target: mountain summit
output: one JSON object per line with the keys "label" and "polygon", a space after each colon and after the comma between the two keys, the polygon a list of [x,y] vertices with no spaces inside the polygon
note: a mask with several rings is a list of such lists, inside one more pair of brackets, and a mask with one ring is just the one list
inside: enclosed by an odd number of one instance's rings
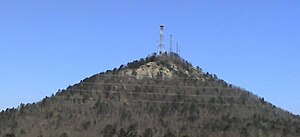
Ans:
{"label": "mountain summit", "polygon": [[145,58],[147,59],[140,59],[138,62],[137,60],[133,62],[127,64],[127,65],[126,69],[122,69],[122,66],[119,72],[122,75],[127,75],[136,76],[137,79],[141,79],[145,77],[152,78],[167,78],[171,79],[177,77],[184,77],[191,78],[189,77],[198,78],[202,76],[202,72],[198,66],[198,68],[194,68],[190,63],[184,60],[175,53],[163,53],[165,54],[160,54],[158,55],[154,54],[151,56]]}
{"label": "mountain summit", "polygon": [[255,95],[250,92],[236,86],[231,85],[220,79],[215,75],[203,72],[199,67],[194,67],[188,62],[173,52],[169,53],[153,54],[145,58],[122,65],[118,68],[97,74],[83,80],[78,83],[63,90],[59,90],[56,94],[45,98],[40,102],[29,104],[21,104],[17,109],[8,109],[0,113],[0,137],[13,137],[17,136],[24,137],[83,137],[81,136],[94,137],[98,136],[105,137],[207,137],[300,137],[300,118],[269,103],[262,98]]}

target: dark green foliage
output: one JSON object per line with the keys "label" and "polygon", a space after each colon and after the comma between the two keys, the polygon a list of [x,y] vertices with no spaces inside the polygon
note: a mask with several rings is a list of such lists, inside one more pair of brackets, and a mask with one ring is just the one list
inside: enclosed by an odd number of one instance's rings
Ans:
{"label": "dark green foliage", "polygon": [[127,121],[125,120],[130,120],[131,118],[131,112],[125,108],[120,108],[119,111],[120,117],[122,121],[124,120]]}
{"label": "dark green foliage", "polygon": [[176,137],[173,133],[169,132],[165,134],[164,137]]}
{"label": "dark green foliage", "polygon": [[4,136],[5,137],[15,137],[15,134],[11,133],[9,133]]}
{"label": "dark green foliage", "polygon": [[133,76],[137,76],[137,71],[134,69],[133,68],[132,74]]}
{"label": "dark green foliage", "polygon": [[134,61],[127,64],[127,68],[131,69],[136,68],[141,65],[143,64],[137,60]]}
{"label": "dark green foliage", "polygon": [[125,66],[123,65],[121,65],[118,70],[120,70],[124,69]]}
{"label": "dark green foliage", "polygon": [[91,126],[91,122],[90,121],[86,121],[82,123],[82,126],[84,130],[86,130]]}
{"label": "dark green foliage", "polygon": [[190,122],[195,122],[199,117],[196,115],[192,115],[187,118]]}
{"label": "dark green foliage", "polygon": [[241,131],[241,136],[246,137],[250,136],[249,135],[249,134],[246,128],[242,128]]}
{"label": "dark green foliage", "polygon": [[22,135],[26,134],[26,133],[25,129],[21,129],[20,134]]}
{"label": "dark green foliage", "polygon": [[54,113],[52,112],[54,111],[49,111],[51,112],[47,112],[45,118],[47,119],[51,119],[52,118]]}
{"label": "dark green foliage", "polygon": [[109,111],[109,107],[107,103],[102,101],[98,99],[96,103],[95,104],[94,108],[96,109],[97,113],[98,114],[102,114],[110,112]]}
{"label": "dark green foliage", "polygon": [[265,104],[265,101],[263,97],[261,99],[260,97],[260,102],[263,104]]}
{"label": "dark green foliage", "polygon": [[154,132],[151,128],[147,128],[143,134],[143,137],[153,137],[154,136]]}
{"label": "dark green foliage", "polygon": [[58,137],[68,137],[68,135],[65,131],[64,133],[63,133]]}
{"label": "dark green foliage", "polygon": [[136,129],[137,127],[137,125],[135,124],[131,125],[126,129],[124,128],[121,128],[117,131],[116,127],[111,125],[107,125],[102,132],[102,136],[105,137],[111,137],[115,136],[122,137],[137,137],[139,136]]}
{"label": "dark green foliage", "polygon": [[102,132],[103,137],[114,137],[112,136],[116,134],[116,127],[115,127],[111,125],[107,125]]}
{"label": "dark green foliage", "polygon": [[212,96],[209,100],[209,103],[214,104],[216,101],[217,100],[213,97]]}
{"label": "dark green foliage", "polygon": [[123,128],[120,129],[118,136],[121,137],[138,137],[139,136],[136,130],[136,127],[132,127],[132,125],[126,130]]}
{"label": "dark green foliage", "polygon": [[121,128],[118,133],[118,137],[127,137],[127,133],[125,129],[123,128]]}

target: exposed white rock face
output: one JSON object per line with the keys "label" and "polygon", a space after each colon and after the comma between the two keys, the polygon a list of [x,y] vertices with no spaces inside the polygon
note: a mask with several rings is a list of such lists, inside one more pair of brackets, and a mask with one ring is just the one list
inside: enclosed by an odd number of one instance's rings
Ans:
{"label": "exposed white rock face", "polygon": [[158,57],[158,59],[151,62],[148,62],[143,64],[141,63],[133,67],[129,67],[118,72],[119,74],[123,75],[127,75],[135,77],[136,79],[151,78],[174,78],[183,77],[183,78],[187,77],[198,80],[204,81],[206,80],[203,73],[199,68],[195,68],[190,64],[186,63],[180,59],[170,58],[162,55]]}
{"label": "exposed white rock face", "polygon": [[[150,62],[148,63],[143,65],[136,69],[128,69],[124,70],[123,74],[128,75],[136,76],[137,79],[142,79],[146,77],[149,78],[157,78],[158,76],[161,77],[166,78],[170,78],[174,75],[172,71],[167,68],[166,66],[160,65],[159,65],[155,62]],[[178,71],[176,65],[171,65],[173,66],[175,71]]]}
{"label": "exposed white rock face", "polygon": [[[142,65],[139,67],[135,69],[127,69],[120,73],[124,75],[129,75],[134,76],[138,79],[149,78],[155,78],[159,77],[166,78],[170,78],[177,77],[175,73],[179,71],[181,71],[181,69],[176,65],[171,62],[168,64],[170,65],[169,68],[163,65],[159,64],[156,63],[158,62],[149,62],[149,63]],[[196,69],[193,69],[192,73],[187,71],[182,72],[184,73],[188,76],[190,76],[196,79],[200,80],[199,75],[201,75],[201,73],[197,72]]]}
{"label": "exposed white rock face", "polygon": [[137,69],[136,68],[136,72],[137,76],[136,74],[137,79],[142,79],[144,77],[156,78],[158,76],[162,76],[164,78],[171,78],[173,76],[172,71],[170,71],[167,67],[160,65],[159,65],[155,62],[150,62],[146,64],[141,66]]}

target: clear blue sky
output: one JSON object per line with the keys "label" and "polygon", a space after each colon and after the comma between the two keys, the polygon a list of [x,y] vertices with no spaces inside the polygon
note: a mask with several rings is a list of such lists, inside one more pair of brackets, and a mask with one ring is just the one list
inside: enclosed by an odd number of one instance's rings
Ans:
{"label": "clear blue sky", "polygon": [[181,56],[196,66],[200,66],[204,70],[218,75],[221,79],[244,88],[264,98],[268,101],[295,114],[300,114],[300,71],[300,60],[299,56],[300,48],[300,1],[294,0],[250,0],[246,1],[234,0],[126,0],[91,0],[87,1],[71,0],[0,0],[0,9],[0,110],[17,106],[21,103],[29,103],[38,101],[45,97],[50,95],[58,90],[78,82],[84,78],[103,71],[114,68],[133,60],[145,57],[149,54],[157,51],[157,42],[159,38],[159,24],[164,23],[166,27],[166,35],[173,34],[174,40],[178,41],[181,48]]}

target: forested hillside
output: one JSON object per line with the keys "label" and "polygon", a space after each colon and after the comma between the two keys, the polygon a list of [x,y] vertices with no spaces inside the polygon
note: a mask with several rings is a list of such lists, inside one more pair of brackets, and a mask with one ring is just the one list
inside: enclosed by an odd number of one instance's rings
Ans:
{"label": "forested hillside", "polygon": [[300,137],[300,118],[269,103],[262,98],[257,96],[252,93],[241,88],[227,83],[216,75],[203,72],[200,67],[195,67],[173,52],[169,53],[153,54],[145,58],[131,62],[118,68],[97,74],[82,80],[78,83],[59,91],[50,97],[47,97],[38,102],[30,104],[22,104],[18,107],[13,109],[8,109],[0,113],[0,137],[84,137],[159,137]]}

